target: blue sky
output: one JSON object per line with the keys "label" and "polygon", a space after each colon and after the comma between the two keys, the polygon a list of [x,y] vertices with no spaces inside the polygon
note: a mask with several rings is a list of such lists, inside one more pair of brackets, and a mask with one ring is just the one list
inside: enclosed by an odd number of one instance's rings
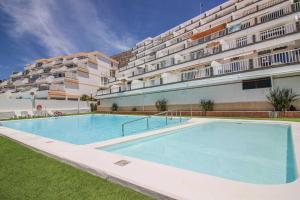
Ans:
{"label": "blue sky", "polygon": [[31,63],[34,59],[79,52],[84,51],[93,51],[98,50],[109,55],[112,55],[127,49],[133,47],[135,43],[148,37],[155,36],[199,14],[200,12],[200,3],[203,4],[202,11],[207,10],[219,4],[224,2],[224,0],[212,0],[208,1],[202,0],[0,0],[0,79],[4,79],[13,71],[20,71],[26,63]]}

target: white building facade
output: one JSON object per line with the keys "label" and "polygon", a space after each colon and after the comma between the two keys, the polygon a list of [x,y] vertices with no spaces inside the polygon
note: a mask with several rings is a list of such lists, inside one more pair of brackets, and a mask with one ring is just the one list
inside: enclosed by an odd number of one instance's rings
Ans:
{"label": "white building facade", "polygon": [[[170,109],[200,109],[199,102],[203,99],[213,100],[215,104],[215,110],[272,110],[271,106],[267,101],[266,96],[272,87],[291,88],[300,95],[300,34],[299,30],[300,2],[292,0],[230,0],[172,29],[153,38],[148,38],[137,44],[133,49],[134,55],[127,66],[119,69],[114,77],[109,80],[109,89],[100,90],[96,97],[101,100],[101,110],[110,110],[112,103],[117,103],[121,110],[155,110],[155,102],[160,99],[166,99]],[[300,110],[300,105],[298,101],[294,106]]]}
{"label": "white building facade", "polygon": [[23,99],[30,98],[34,94],[36,99],[77,99],[84,94],[95,96],[98,90],[103,89],[108,87],[108,80],[113,76],[118,64],[116,61],[105,55],[99,52],[83,52],[70,55],[36,60],[34,64],[30,64],[26,65],[23,72],[14,72],[7,80],[2,82],[0,86],[1,96],[10,98]]}

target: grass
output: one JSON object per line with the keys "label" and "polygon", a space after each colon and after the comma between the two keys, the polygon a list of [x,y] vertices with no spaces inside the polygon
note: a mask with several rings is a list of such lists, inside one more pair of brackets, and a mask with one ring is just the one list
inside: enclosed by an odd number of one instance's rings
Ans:
{"label": "grass", "polygon": [[123,200],[130,199],[150,199],[150,198],[132,190],[110,182],[53,159],[38,153],[24,146],[3,137],[0,137],[0,199],[3,200],[30,200],[36,199],[39,200],[58,200],[56,199],[73,200],[81,199],[88,200],[95,200],[99,199],[104,200],[112,200],[119,199]]}

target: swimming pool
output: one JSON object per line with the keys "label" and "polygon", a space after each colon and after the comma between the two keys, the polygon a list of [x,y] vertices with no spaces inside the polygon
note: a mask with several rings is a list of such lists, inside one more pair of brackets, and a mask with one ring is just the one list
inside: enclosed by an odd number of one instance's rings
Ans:
{"label": "swimming pool", "polygon": [[137,140],[123,143],[101,148],[102,150],[127,156],[155,162],[166,165],[225,178],[249,183],[262,184],[280,184],[292,182],[296,179],[295,165],[291,135],[291,128],[287,125],[269,124],[245,122],[242,123],[217,121],[176,130],[168,133]]}
{"label": "swimming pool", "polygon": [[[104,115],[96,114],[94,115],[82,115],[53,118],[48,118],[24,120],[5,121],[1,123],[6,127],[42,136],[53,139],[76,144],[87,144],[121,137],[123,136],[122,129],[122,124],[128,121],[142,118],[143,116],[110,115]],[[140,133],[149,130],[160,128],[166,126],[166,122],[164,117],[151,117],[149,120],[149,129],[146,128],[145,120],[137,121],[127,126],[124,132],[125,136]],[[168,118],[168,125],[173,125],[180,122],[180,118]]]}

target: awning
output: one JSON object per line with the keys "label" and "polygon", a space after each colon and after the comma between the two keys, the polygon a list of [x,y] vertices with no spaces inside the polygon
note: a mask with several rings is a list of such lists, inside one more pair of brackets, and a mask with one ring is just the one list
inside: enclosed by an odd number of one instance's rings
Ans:
{"label": "awning", "polygon": [[224,24],[219,25],[205,31],[197,33],[191,36],[190,39],[195,40],[196,40],[211,34],[222,30],[226,28],[226,23],[222,23]]}

